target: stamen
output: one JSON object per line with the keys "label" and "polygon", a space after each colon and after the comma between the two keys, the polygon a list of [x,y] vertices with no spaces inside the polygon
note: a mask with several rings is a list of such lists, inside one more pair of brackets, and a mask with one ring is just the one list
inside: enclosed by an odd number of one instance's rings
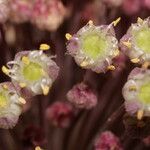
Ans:
{"label": "stamen", "polygon": [[72,35],[68,33],[66,33],[65,36],[67,40],[70,40],[72,37]]}
{"label": "stamen", "polygon": [[28,57],[27,56],[23,56],[22,58],[22,62],[27,65],[29,65],[30,61]]}
{"label": "stamen", "polygon": [[141,24],[143,23],[143,19],[142,19],[139,17],[138,16],[137,22]]}
{"label": "stamen", "polygon": [[109,65],[107,69],[112,71],[115,70],[115,66],[114,65],[110,65],[110,67]]}
{"label": "stamen", "polygon": [[89,63],[87,61],[83,61],[80,65],[82,67],[84,67],[88,65]]}
{"label": "stamen", "polygon": [[10,71],[6,66],[2,66],[2,72],[6,74],[7,75],[9,75]]}
{"label": "stamen", "polygon": [[41,44],[39,49],[42,50],[49,50],[50,48],[51,47],[47,44]]}
{"label": "stamen", "polygon": [[20,97],[19,100],[20,103],[22,104],[26,104],[26,100],[24,98]]}
{"label": "stamen", "polygon": [[8,90],[8,87],[5,83],[3,86],[4,89]]}
{"label": "stamen", "polygon": [[128,41],[127,42],[123,42],[123,43],[126,47],[131,48],[132,44]]}
{"label": "stamen", "polygon": [[49,87],[45,85],[41,85],[41,87],[43,91],[44,96],[45,95],[48,95],[50,88]]}
{"label": "stamen", "polygon": [[22,88],[26,87],[28,85],[25,83],[19,83],[19,86]]}
{"label": "stamen", "polygon": [[119,56],[120,52],[117,48],[114,52],[113,56],[114,54],[114,58],[115,57]]}
{"label": "stamen", "polygon": [[129,90],[132,91],[136,91],[137,90],[136,86],[133,85],[129,87]]}
{"label": "stamen", "polygon": [[38,146],[37,147],[36,145],[35,150],[43,150]]}
{"label": "stamen", "polygon": [[143,118],[144,112],[143,110],[138,110],[137,115],[137,119],[140,120]]}
{"label": "stamen", "polygon": [[89,20],[88,25],[92,26],[94,24],[92,20]]}
{"label": "stamen", "polygon": [[118,26],[116,25],[120,22],[121,18],[120,16],[119,18],[117,18],[114,22],[113,20],[113,25],[116,26]]}
{"label": "stamen", "polygon": [[141,60],[139,58],[135,58],[130,60],[132,61],[130,62],[135,63],[137,63]]}

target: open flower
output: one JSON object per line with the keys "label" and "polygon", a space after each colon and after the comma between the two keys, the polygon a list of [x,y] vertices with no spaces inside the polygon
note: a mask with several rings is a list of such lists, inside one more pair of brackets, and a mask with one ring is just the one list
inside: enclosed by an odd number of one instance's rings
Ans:
{"label": "open flower", "polygon": [[115,33],[113,28],[113,24],[116,25],[120,19],[119,17],[118,19],[111,24],[107,26],[108,25],[95,26],[92,21],[88,21],[90,22],[82,28],[74,35],[69,37],[67,33],[66,36],[67,40],[68,39],[67,47],[67,51],[75,60],[77,64],[83,68],[88,69],[90,69],[98,73],[103,72],[105,72],[110,69],[110,70],[114,70],[115,69],[113,65],[111,64],[113,63],[112,59],[119,55],[118,46],[118,41],[115,36]]}
{"label": "open flower", "polygon": [[120,45],[123,52],[130,58],[133,63],[137,63],[144,64],[146,62],[150,63],[150,45],[149,41],[150,37],[150,17],[146,18],[148,19],[143,20],[140,18],[139,17],[137,23],[131,25],[127,32],[122,38],[120,42]]}
{"label": "open flower", "polygon": [[130,115],[134,115],[137,114],[137,117],[139,120],[142,119],[143,116],[150,116],[150,81],[150,70],[146,69],[139,68],[135,68],[130,74],[128,78],[128,80],[123,89],[123,95],[125,99],[125,104],[126,110]]}
{"label": "open flower", "polygon": [[3,66],[2,71],[6,74],[10,77],[11,77],[12,81],[15,85],[19,85],[19,86],[24,89],[29,93],[27,94],[32,93],[33,95],[42,94],[47,95],[52,85],[52,84],[55,80],[57,78],[59,69],[55,62],[49,57],[45,54],[44,54],[42,50],[35,50],[33,51],[25,51],[17,53],[14,60],[7,63],[8,69],[7,68]]}
{"label": "open flower", "polygon": [[22,109],[22,105],[25,104],[26,101],[21,97],[20,96],[16,90],[14,86],[11,82],[5,82],[0,84],[0,128],[4,128],[6,129],[11,128],[15,126],[18,120],[19,116],[21,113]]}

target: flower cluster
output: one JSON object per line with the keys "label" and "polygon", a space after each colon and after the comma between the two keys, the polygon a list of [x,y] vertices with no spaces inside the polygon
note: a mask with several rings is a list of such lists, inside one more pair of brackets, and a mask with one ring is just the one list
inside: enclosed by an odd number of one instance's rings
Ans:
{"label": "flower cluster", "polygon": [[0,13],[2,10],[2,13],[0,15],[0,23],[4,23],[7,20],[9,20],[16,23],[21,23],[29,21],[37,26],[38,28],[50,31],[53,31],[57,29],[63,21],[66,16],[66,9],[60,0],[49,0],[51,1],[43,0],[27,0],[23,1],[17,0],[8,0],[5,2],[1,2],[0,5],[1,6]]}
{"label": "flower cluster", "polygon": [[53,60],[42,51],[45,50],[50,47],[49,46],[44,44],[42,44],[40,48],[41,50],[25,51],[17,53],[14,60],[7,63],[7,67],[3,66],[2,71],[11,78],[12,82],[8,83],[3,83],[1,84],[0,93],[0,127],[6,128],[10,128],[14,126],[17,122],[18,118],[21,113],[21,104],[25,104],[27,99],[31,97],[36,95],[41,94],[47,95],[48,94],[53,82],[54,82],[58,75],[59,69],[59,68]]}

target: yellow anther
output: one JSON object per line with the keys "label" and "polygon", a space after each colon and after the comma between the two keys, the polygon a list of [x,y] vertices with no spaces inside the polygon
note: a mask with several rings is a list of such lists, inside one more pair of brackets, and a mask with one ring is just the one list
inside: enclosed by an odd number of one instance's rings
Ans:
{"label": "yellow anther", "polygon": [[67,40],[70,40],[72,37],[72,35],[68,33],[66,33],[65,36]]}
{"label": "yellow anther", "polygon": [[38,146],[37,147],[36,145],[35,150],[43,150]]}
{"label": "yellow anther", "polygon": [[25,83],[19,83],[19,86],[22,88],[26,87],[28,85]]}
{"label": "yellow anther", "polygon": [[133,85],[129,87],[129,90],[132,91],[136,91],[137,89],[135,85]]}
{"label": "yellow anther", "polygon": [[20,97],[19,98],[19,102],[22,104],[26,104],[26,100],[24,98]]}
{"label": "yellow anther", "polygon": [[137,115],[137,119],[140,120],[143,118],[144,112],[143,110],[138,110]]}
{"label": "yellow anther", "polygon": [[146,62],[142,65],[143,66],[141,67],[146,69],[150,66],[150,62]]}
{"label": "yellow anther", "polygon": [[91,26],[94,24],[92,20],[89,20],[88,24]]}
{"label": "yellow anther", "polygon": [[90,62],[84,61],[80,64],[81,67],[85,67],[90,64],[88,63]]}
{"label": "yellow anther", "polygon": [[49,50],[50,48],[51,47],[47,44],[41,44],[39,49],[42,50]]}
{"label": "yellow anther", "polygon": [[139,17],[138,16],[137,22],[141,24],[143,23],[143,19],[142,19]]}
{"label": "yellow anther", "polygon": [[22,62],[27,65],[31,62],[30,61],[28,57],[27,56],[23,56],[22,58]]}
{"label": "yellow anther", "polygon": [[48,95],[50,88],[47,86],[42,86],[41,85],[42,89],[44,95]]}
{"label": "yellow anther", "polygon": [[2,66],[2,72],[6,74],[7,75],[9,75],[10,71],[6,66]]}
{"label": "yellow anther", "polygon": [[120,22],[121,18],[120,16],[119,18],[117,18],[114,22],[113,20],[113,25],[116,26],[118,26],[116,25]]}
{"label": "yellow anther", "polygon": [[113,54],[115,58],[116,57],[119,56],[120,52],[118,49],[116,49]]}
{"label": "yellow anther", "polygon": [[8,90],[8,87],[5,83],[3,86],[4,89]]}
{"label": "yellow anther", "polygon": [[131,48],[132,44],[128,41],[127,42],[123,42],[123,43],[126,47]]}
{"label": "yellow anther", "polygon": [[140,62],[140,59],[138,58],[133,58],[135,59],[131,59],[132,64],[133,63],[137,63]]}
{"label": "yellow anther", "polygon": [[107,69],[112,71],[115,70],[115,66],[113,65],[111,65],[107,67]]}

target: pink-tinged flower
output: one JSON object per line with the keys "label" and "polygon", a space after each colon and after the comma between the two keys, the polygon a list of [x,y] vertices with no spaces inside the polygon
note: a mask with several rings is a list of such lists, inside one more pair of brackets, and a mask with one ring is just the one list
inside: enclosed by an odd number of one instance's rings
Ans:
{"label": "pink-tinged flower", "polygon": [[56,102],[54,103],[47,108],[46,113],[46,117],[48,121],[49,119],[50,124],[52,124],[54,126],[58,127],[65,128],[69,127],[71,123],[73,118],[74,118],[75,112],[73,108],[69,103],[60,102]]}
{"label": "pink-tinged flower", "polygon": [[0,84],[0,128],[8,129],[9,128],[13,128],[15,126],[22,111],[22,105],[25,104],[25,100],[19,95],[14,86],[11,82],[5,82]]}
{"label": "pink-tinged flower", "polygon": [[104,131],[106,132],[102,132],[97,138],[94,145],[94,150],[122,150],[122,146],[121,146],[119,138],[110,131]]}
{"label": "pink-tinged flower", "polygon": [[66,15],[66,8],[65,8],[60,0],[36,0],[34,4],[32,15],[32,17],[31,22],[37,26],[38,28],[43,29],[50,31],[55,31],[60,25],[63,21]]}
{"label": "pink-tinged flower", "polygon": [[120,46],[123,52],[130,58],[133,63],[137,63],[144,64],[146,62],[150,63],[150,45],[149,41],[150,37],[150,17],[146,18],[148,19],[143,20],[140,18],[139,17],[137,23],[132,24],[130,28],[129,28],[127,32],[122,38],[120,41]]}
{"label": "pink-tinged flower", "polygon": [[36,50],[32,51],[24,51],[17,53],[14,60],[7,63],[8,69],[4,66],[2,68],[3,72],[9,76],[10,78],[11,76],[12,81],[16,86],[16,87],[20,86],[23,90],[22,90],[24,94],[22,95],[27,95],[31,94],[33,97],[33,95],[42,94],[46,95],[48,94],[53,82],[54,82],[58,75],[59,69],[59,68],[56,64],[51,58],[52,58],[52,56],[48,56],[41,50]]}
{"label": "pink-tinged flower", "polygon": [[141,0],[123,0],[122,8],[125,14],[130,15],[132,15],[136,14],[140,11],[142,3]]}
{"label": "pink-tinged flower", "polygon": [[31,17],[33,4],[34,0],[7,0],[9,1],[10,13],[9,19],[12,21],[17,23],[29,21]]}
{"label": "pink-tinged flower", "polygon": [[150,146],[150,135],[148,136],[147,137],[143,139],[143,141],[146,146]]}
{"label": "pink-tinged flower", "polygon": [[0,0],[0,23],[5,23],[7,20],[8,19],[10,10],[8,5],[8,1],[6,0]]}
{"label": "pink-tinged flower", "polygon": [[70,36],[69,38],[67,33],[66,36],[68,38],[67,49],[67,53],[71,55],[75,60],[77,64],[81,67],[86,69],[90,69],[95,72],[99,73],[101,72],[105,72],[110,69],[111,70],[115,69],[113,65],[112,66],[113,61],[112,59],[119,55],[118,46],[118,41],[115,36],[114,28],[113,27],[113,23],[116,25],[120,19],[119,17],[116,22],[115,20],[112,24],[108,25],[95,26],[92,21],[88,21],[90,22],[82,28],[75,34],[71,37]]}
{"label": "pink-tinged flower", "polygon": [[97,102],[97,98],[95,94],[89,86],[84,83],[81,83],[74,85],[72,89],[67,93],[67,97],[68,101],[70,101],[75,107],[85,109],[90,109],[96,106]]}
{"label": "pink-tinged flower", "polygon": [[150,81],[150,71],[149,69],[135,68],[130,74],[126,83],[123,88],[123,95],[125,100],[125,104],[126,110],[130,115],[134,115],[136,114],[138,119],[141,120],[143,116],[150,116]]}
{"label": "pink-tinged flower", "polygon": [[104,0],[102,1],[108,5],[108,6],[117,7],[121,6],[123,2],[123,0]]}

